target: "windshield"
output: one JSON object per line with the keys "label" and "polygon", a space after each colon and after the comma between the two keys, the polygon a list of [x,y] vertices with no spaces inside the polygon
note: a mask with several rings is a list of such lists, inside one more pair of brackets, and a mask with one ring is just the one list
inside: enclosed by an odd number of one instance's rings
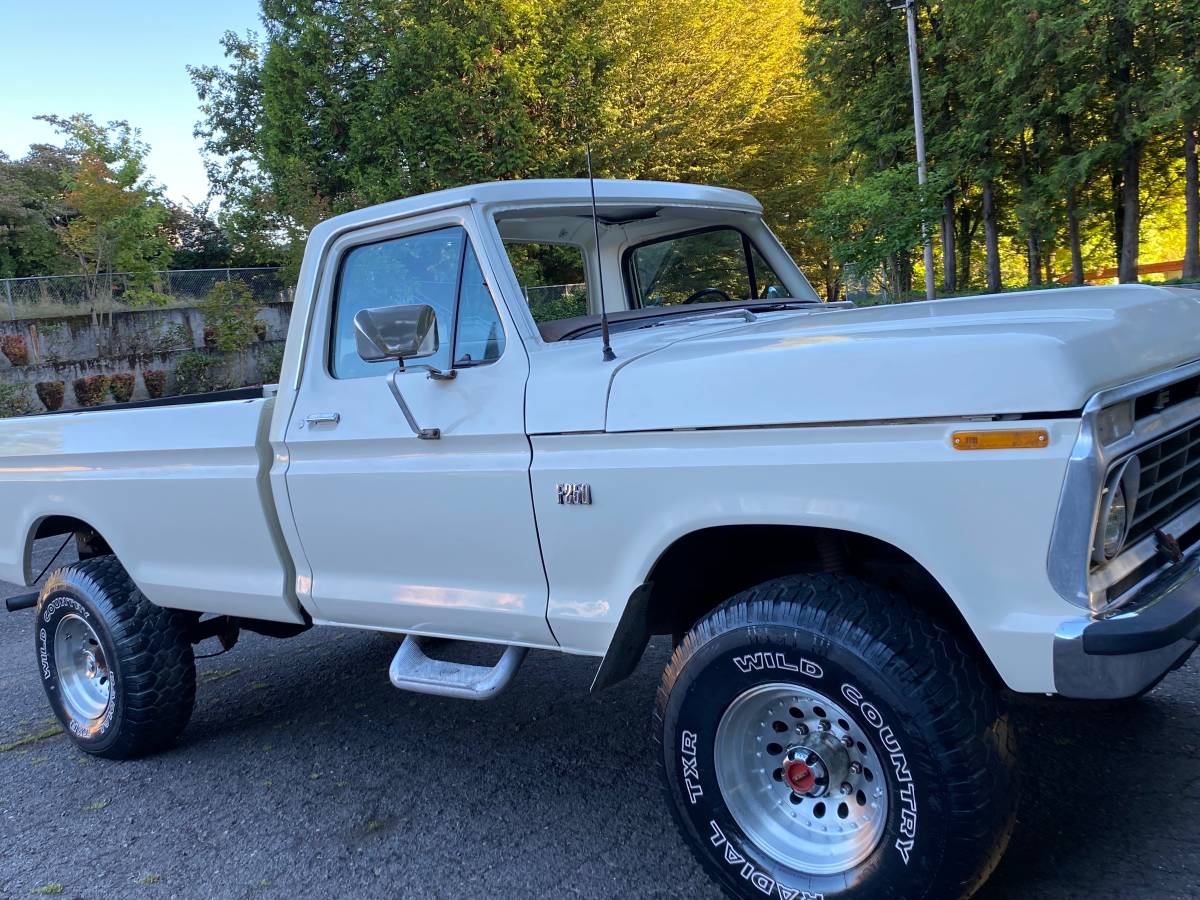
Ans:
{"label": "windshield", "polygon": [[748,301],[766,298],[784,298],[789,296],[780,279],[747,237],[740,231],[731,227],[721,227],[661,239],[635,247],[629,254],[629,273],[637,306],[644,308],[727,301]]}

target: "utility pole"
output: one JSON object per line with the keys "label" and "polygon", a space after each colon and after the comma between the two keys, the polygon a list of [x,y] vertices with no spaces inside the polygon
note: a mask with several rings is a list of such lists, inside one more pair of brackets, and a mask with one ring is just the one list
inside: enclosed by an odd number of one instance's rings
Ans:
{"label": "utility pole", "polygon": [[[925,187],[928,181],[925,144],[917,40],[915,9],[915,0],[889,0],[889,8],[893,10],[905,9],[906,14],[907,32],[913,101],[913,109],[919,186]],[[926,299],[931,300],[935,298],[935,278],[932,241],[927,224],[923,221],[921,227],[924,246],[924,259]]]}

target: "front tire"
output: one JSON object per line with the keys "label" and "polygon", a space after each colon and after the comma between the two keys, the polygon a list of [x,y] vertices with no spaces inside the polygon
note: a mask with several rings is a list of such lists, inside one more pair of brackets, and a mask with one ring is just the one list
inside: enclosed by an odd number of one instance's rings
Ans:
{"label": "front tire", "polygon": [[188,723],[194,704],[196,679],[193,653],[184,614],[153,605],[139,590],[114,556],[101,556],[60,569],[49,577],[38,602],[35,640],[38,664],[45,692],[56,717],[78,747],[89,754],[112,759],[126,759],[157,751],[171,743]]}
{"label": "front tire", "polygon": [[906,898],[925,900],[968,898],[989,875],[1006,847],[1015,819],[1016,777],[1009,725],[977,664],[943,627],[881,589],[845,576],[816,575],[780,579],[739,594],[697,623],[678,646],[664,674],[654,713],[660,764],[677,824],[704,868],[730,896],[788,900]]}

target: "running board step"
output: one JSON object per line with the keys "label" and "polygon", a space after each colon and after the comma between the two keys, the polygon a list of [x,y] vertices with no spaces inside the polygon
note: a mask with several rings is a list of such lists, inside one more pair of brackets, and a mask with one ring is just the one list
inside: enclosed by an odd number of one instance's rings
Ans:
{"label": "running board step", "polygon": [[393,685],[399,689],[427,694],[475,700],[488,700],[500,693],[510,684],[524,660],[528,651],[526,647],[509,646],[495,665],[490,667],[437,660],[427,656],[421,645],[421,638],[407,634],[396,653],[389,668],[389,676]]}

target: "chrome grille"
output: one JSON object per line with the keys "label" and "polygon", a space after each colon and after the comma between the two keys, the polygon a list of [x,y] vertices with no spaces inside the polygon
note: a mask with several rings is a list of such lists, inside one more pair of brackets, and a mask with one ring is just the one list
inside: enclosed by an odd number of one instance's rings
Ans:
{"label": "chrome grille", "polygon": [[1140,450],[1137,454],[1141,467],[1141,477],[1137,500],[1127,545],[1132,545],[1156,529],[1164,526],[1181,513],[1200,501],[1200,423],[1191,426]]}

